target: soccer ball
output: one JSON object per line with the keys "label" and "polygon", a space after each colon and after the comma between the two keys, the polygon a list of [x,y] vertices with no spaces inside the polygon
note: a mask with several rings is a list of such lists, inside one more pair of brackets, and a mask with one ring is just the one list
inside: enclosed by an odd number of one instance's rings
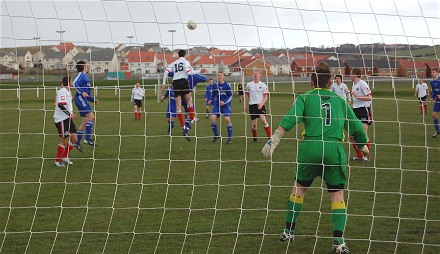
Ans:
{"label": "soccer ball", "polygon": [[193,20],[189,20],[187,23],[187,25],[188,29],[192,30],[196,29],[197,25],[197,23]]}

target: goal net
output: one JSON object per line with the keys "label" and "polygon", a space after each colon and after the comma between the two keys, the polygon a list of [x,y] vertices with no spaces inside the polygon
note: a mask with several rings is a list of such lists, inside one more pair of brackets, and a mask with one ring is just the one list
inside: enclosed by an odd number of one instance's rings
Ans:
{"label": "goal net", "polygon": [[[347,184],[344,191],[348,215],[343,237],[353,253],[439,253],[440,212],[440,137],[434,138],[433,103],[428,93],[426,113],[415,92],[418,83],[427,83],[430,93],[433,68],[439,68],[439,3],[435,1],[351,1],[345,0],[251,1],[237,0],[187,1],[83,0],[71,1],[5,0],[1,3],[0,70],[0,253],[330,253],[333,241],[332,215],[326,185],[318,176],[309,189],[291,242],[280,242],[278,237],[285,227],[286,204],[294,184],[298,145],[304,129],[302,122],[285,134],[271,159],[262,158],[261,150],[268,139],[261,119],[257,119],[257,128],[253,127],[248,109],[239,93],[239,82],[245,88],[254,78],[254,71],[258,70],[270,93],[266,105],[266,118],[273,132],[299,95],[311,89],[310,78],[318,62],[325,61],[330,67],[332,76],[340,74],[350,90],[353,84],[350,71],[359,68],[372,93],[372,124],[367,131],[372,145],[370,161],[347,161]],[[81,143],[83,153],[74,148],[68,157],[74,164],[59,168],[54,165],[59,139],[54,123],[55,95],[64,76],[76,78],[78,61],[87,61],[92,94],[100,103],[92,105],[94,117],[91,134],[96,146]],[[178,49],[184,49],[193,68],[205,71],[206,80],[198,83],[193,93],[197,123],[189,124],[189,142],[184,136],[177,116],[172,129],[166,113],[170,98],[163,98],[162,82],[164,70],[178,58]],[[230,125],[221,115],[216,122],[220,138],[215,143],[211,119],[212,107],[205,104],[205,90],[211,78],[215,82],[220,71],[232,88]],[[132,92],[136,82],[145,90],[139,120],[135,120]],[[357,156],[347,138],[343,143],[348,159]],[[74,105],[76,129],[84,121]],[[192,30],[186,26],[191,19],[198,26]],[[230,126],[232,124],[232,144],[228,141]]]}

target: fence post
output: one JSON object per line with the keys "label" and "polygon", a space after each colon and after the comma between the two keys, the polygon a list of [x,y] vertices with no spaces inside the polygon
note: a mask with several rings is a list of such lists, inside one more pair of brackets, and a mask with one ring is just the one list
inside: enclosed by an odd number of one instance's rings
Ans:
{"label": "fence post", "polygon": [[272,83],[273,87],[272,90],[275,91],[276,90],[275,85],[275,81],[273,81],[273,85]]}
{"label": "fence post", "polygon": [[376,88],[375,87],[375,81],[376,80],[372,79],[372,89]]}
{"label": "fence post", "polygon": [[[157,86],[154,87],[158,87],[154,89],[157,90],[157,101],[159,104],[161,97],[161,88],[162,90],[161,86],[162,86],[159,81],[159,80],[158,78]],[[146,98],[146,97],[147,96],[143,97]]]}
{"label": "fence post", "polygon": [[39,87],[37,85],[37,91],[36,89],[37,94],[37,98],[39,98]]}
{"label": "fence post", "polygon": [[392,89],[395,89],[395,81],[394,83],[395,80],[393,76],[392,79]]}
{"label": "fence post", "polygon": [[415,79],[413,77],[412,82],[412,87],[414,90],[415,85],[414,81],[415,83]]}

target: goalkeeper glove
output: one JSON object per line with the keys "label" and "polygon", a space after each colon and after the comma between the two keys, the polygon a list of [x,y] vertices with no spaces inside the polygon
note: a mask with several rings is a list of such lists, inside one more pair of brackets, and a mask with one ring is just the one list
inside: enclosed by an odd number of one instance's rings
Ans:
{"label": "goalkeeper glove", "polygon": [[274,151],[278,144],[279,144],[280,140],[284,134],[284,133],[281,132],[277,130],[276,129],[272,136],[264,146],[262,150],[262,152],[263,156],[267,158],[271,157]]}

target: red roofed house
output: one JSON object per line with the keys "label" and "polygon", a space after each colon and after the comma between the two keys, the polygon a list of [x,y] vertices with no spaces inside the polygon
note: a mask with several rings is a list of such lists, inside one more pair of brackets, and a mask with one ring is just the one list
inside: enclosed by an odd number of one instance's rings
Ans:
{"label": "red roofed house", "polygon": [[293,76],[302,77],[308,77],[315,71],[315,67],[317,63],[317,60],[309,59],[305,58],[307,59],[296,59],[292,62],[291,67],[291,72]]}
{"label": "red roofed house", "polygon": [[231,66],[232,66],[239,61],[239,58],[238,58],[231,56],[219,56],[215,58],[215,59],[218,64],[218,70],[223,72],[225,75],[229,75],[231,71]]}
{"label": "red roofed house", "polygon": [[274,75],[270,72],[270,67],[269,63],[265,62],[260,58],[244,58],[246,59],[242,59],[231,66],[231,70],[234,72],[238,72],[243,71],[241,72],[246,76],[253,76],[253,71],[257,69],[261,71],[261,75],[264,76],[270,76]]}
{"label": "red roofed house", "polygon": [[196,70],[206,69],[208,74],[212,73],[216,73],[218,68],[217,67],[217,63],[216,58],[212,56],[207,54],[202,54],[200,55],[191,55],[190,57],[191,61],[190,62],[192,67]]}
{"label": "red roofed house", "polygon": [[432,67],[433,68],[440,68],[440,64],[438,60],[434,60],[426,62],[425,61],[426,68],[427,66],[426,73],[426,77],[428,78],[432,77],[431,74]]}
{"label": "red roofed house", "polygon": [[71,53],[74,56],[79,53],[80,53],[78,49],[77,49],[73,43],[69,42],[65,42],[63,43],[59,43],[61,44],[52,47],[52,51],[57,52],[67,53]]}
{"label": "red roofed house", "polygon": [[157,65],[156,62],[156,54],[155,52],[135,51],[131,51],[127,53],[126,57],[126,61],[128,64],[129,71],[133,73],[142,74],[146,74],[157,73],[158,71]]}
{"label": "red roofed house", "polygon": [[174,61],[178,59],[177,55],[175,56],[174,56],[175,54],[171,52],[169,53],[164,53],[166,54],[161,53],[157,53],[156,55],[157,71],[161,73],[165,71],[165,67],[166,68]]}
{"label": "red roofed house", "polygon": [[427,67],[424,62],[425,61],[417,61],[405,59],[406,60],[402,60],[398,61],[397,70],[397,76],[400,77],[421,78],[425,78],[426,76],[426,71]]}

